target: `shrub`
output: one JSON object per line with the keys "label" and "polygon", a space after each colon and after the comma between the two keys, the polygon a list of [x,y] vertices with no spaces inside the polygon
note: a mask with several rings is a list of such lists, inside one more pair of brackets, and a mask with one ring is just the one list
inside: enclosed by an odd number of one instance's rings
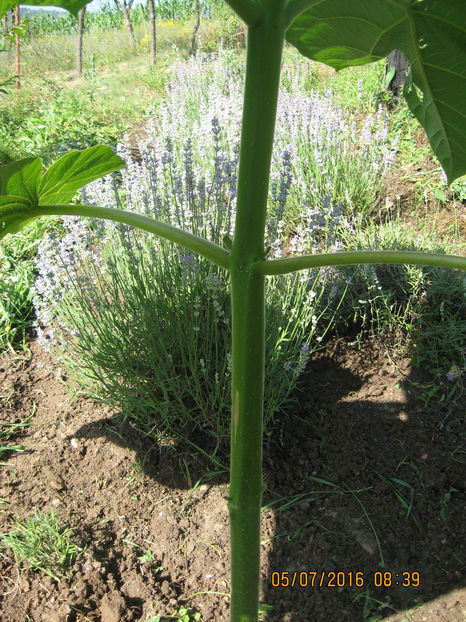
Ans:
{"label": "shrub", "polygon": [[[195,432],[205,432],[212,440],[211,452],[227,439],[230,395],[229,359],[230,317],[227,277],[214,267],[163,242],[113,224],[89,223],[64,219],[63,236],[51,235],[40,248],[35,298],[41,339],[46,343],[58,328],[70,364],[79,372],[80,379],[99,398],[118,405],[137,427],[158,438],[168,435],[193,440]],[[128,164],[124,173],[91,184],[83,191],[83,202],[138,211],[220,243],[233,233],[242,88],[237,62],[230,51],[223,51],[208,63],[202,55],[176,64],[167,97],[147,126],[147,138],[139,144],[140,163],[131,160],[128,143],[118,148]],[[277,130],[277,147],[273,160],[267,240],[272,257],[319,248],[338,249],[337,226],[349,226],[345,214],[368,184],[380,189],[379,177],[392,157],[383,127],[372,117],[364,124],[368,147],[356,152],[349,143],[338,143],[338,128],[346,126],[341,111],[318,97],[304,98],[306,79],[291,81],[294,92],[285,93],[280,101]],[[270,433],[274,418],[285,406],[311,353],[317,348],[328,331],[338,304],[326,313],[325,309],[342,295],[322,271],[269,279],[265,403],[265,427]],[[351,175],[363,181],[363,185],[335,186],[328,167],[348,172],[352,161]],[[300,204],[300,217],[291,225],[285,219]],[[314,164],[308,186],[301,179],[311,160]],[[320,154],[333,147],[322,160],[310,148],[316,139]],[[380,136],[371,131],[374,124]]]}
{"label": "shrub", "polygon": [[[459,381],[466,367],[464,344],[466,336],[466,282],[462,272],[437,268],[405,265],[380,265],[341,266],[333,271],[334,286],[346,286],[346,293],[342,301],[338,301],[340,309],[334,323],[335,330],[356,329],[359,334],[364,333],[408,337],[414,366],[420,368],[447,387],[449,382]],[[338,232],[343,250],[380,249],[443,253],[453,253],[447,242],[433,240],[418,234],[398,220],[383,224],[357,225],[354,231]]]}
{"label": "shrub", "polygon": [[58,582],[61,577],[69,571],[76,560],[84,552],[81,548],[71,542],[69,537],[70,529],[62,529],[53,511],[49,513],[42,513],[38,510],[34,515],[30,516],[23,522],[17,521],[15,526],[10,532],[0,535],[3,548],[8,548],[12,550],[17,561],[25,563],[26,567],[43,572]]}
{"label": "shrub", "polygon": [[[35,301],[38,318],[43,326],[52,326],[45,332],[38,326],[39,336],[47,343],[57,332],[68,362],[83,385],[96,397],[118,406],[137,428],[159,440],[168,436],[203,445],[213,453],[228,441],[230,402],[230,352],[231,324],[227,276],[210,263],[176,247],[125,227],[107,223],[85,223],[80,219],[63,218],[63,236],[52,232],[40,246]],[[215,155],[209,178],[194,170],[190,138],[179,153],[169,138],[160,159],[150,152],[143,152],[143,163],[129,162],[120,184],[126,203],[134,211],[154,214],[157,218],[181,226],[218,243],[231,232],[234,219],[236,149],[230,157],[220,150],[221,129],[215,118],[210,135]],[[285,407],[312,352],[317,348],[328,327],[319,321],[324,305],[326,285],[317,272],[271,279],[267,289],[268,315],[265,403],[265,428],[270,434],[275,416]],[[117,206],[119,198],[114,177],[89,185],[83,195],[86,202]]]}

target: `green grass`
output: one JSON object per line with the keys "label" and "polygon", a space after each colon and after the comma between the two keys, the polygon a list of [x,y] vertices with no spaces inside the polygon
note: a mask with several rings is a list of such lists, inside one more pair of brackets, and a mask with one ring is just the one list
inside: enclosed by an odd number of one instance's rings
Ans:
{"label": "green grass", "polygon": [[[113,112],[105,109],[98,112],[95,107],[96,98],[92,87],[84,85],[75,92],[59,82],[45,78],[26,85],[20,92],[5,98],[0,105],[0,141],[3,150],[12,160],[31,156],[40,157],[46,164],[71,149],[77,149],[101,143],[106,144],[114,144],[127,125],[118,119]],[[3,156],[3,162],[7,162],[7,157]]]}
{"label": "green grass", "polygon": [[166,622],[170,621],[181,622],[196,622],[202,620],[201,614],[189,608],[181,607],[175,612],[171,615],[164,615],[158,614],[147,619],[146,618],[146,622]]}
{"label": "green grass", "polygon": [[62,576],[69,572],[77,559],[84,551],[70,540],[70,529],[62,529],[53,511],[49,513],[42,513],[38,511],[23,522],[17,521],[14,528],[8,533],[0,534],[0,539],[2,543],[2,547],[10,549],[13,553],[17,562],[27,568],[43,572],[58,582]]}
{"label": "green grass", "polygon": [[33,296],[31,288],[34,282],[36,274],[34,260],[38,244],[49,224],[50,219],[41,219],[29,224],[19,233],[15,236],[9,236],[0,246],[0,350],[7,348],[12,350],[19,345],[24,345],[27,331],[33,320]]}
{"label": "green grass", "polygon": [[[466,367],[465,352],[463,347],[466,337],[466,281],[462,272],[415,266],[366,265],[342,267],[337,270],[342,284],[350,282],[335,322],[335,328],[342,333],[356,330],[359,339],[366,335],[392,337],[394,346],[399,342],[411,357],[414,369],[422,369],[429,383],[424,392],[424,402],[445,402],[462,399],[463,387],[462,372]],[[437,236],[435,228],[430,228],[429,214],[417,219],[416,226],[406,224],[398,212],[381,223],[358,224],[354,233],[346,231],[341,234],[343,250],[377,248],[382,249],[400,249],[454,254],[460,252],[454,236]]]}
{"label": "green grass", "polygon": [[[117,65],[137,57],[149,67],[149,27],[146,23],[134,26],[137,46],[135,50],[126,30],[96,31],[85,33],[83,41],[83,72],[94,66],[98,73],[104,69],[113,69]],[[22,74],[26,81],[40,74],[52,74],[68,72],[74,76],[76,57],[76,36],[65,34],[42,37],[22,45],[21,56]],[[187,57],[191,41],[194,21],[175,22],[168,20],[163,22],[157,21],[157,54],[162,56],[167,54]],[[202,20],[198,35],[203,49],[208,51],[217,49],[221,37],[224,47],[236,47],[240,38],[237,31],[241,28],[239,21],[228,15],[225,20]],[[0,75],[7,73],[14,73],[14,62],[13,51],[11,50],[0,58]]]}
{"label": "green grass", "polygon": [[[134,50],[124,31],[90,32],[85,35],[83,59],[83,76],[78,79],[75,75],[75,36],[54,34],[22,46],[22,88],[17,92],[11,84],[6,95],[0,101],[0,165],[9,160],[39,155],[46,163],[69,150],[100,144],[115,145],[124,132],[141,124],[163,95],[167,78],[167,70],[176,58],[187,57],[193,24],[167,21],[157,24],[157,53],[155,67],[149,65],[149,41],[147,24],[135,27],[138,49]],[[236,45],[231,19],[224,25],[218,21],[203,21],[199,35],[204,49],[215,49],[221,36],[230,40],[231,45]],[[14,73],[14,59],[11,53],[0,55],[0,82]]]}
{"label": "green grass", "polygon": [[25,446],[16,442],[11,443],[10,441],[15,441],[17,436],[21,435],[22,432],[29,427],[30,422],[36,411],[36,404],[34,403],[33,409],[30,415],[20,421],[13,423],[0,422],[0,459],[4,458],[10,453],[26,452]]}
{"label": "green grass", "polygon": [[403,515],[405,513],[405,519],[411,518],[422,535],[424,534],[417,518],[412,509],[415,492],[414,488],[407,482],[398,478],[392,477],[386,477],[376,471],[375,474],[387,487],[394,495],[401,506]]}

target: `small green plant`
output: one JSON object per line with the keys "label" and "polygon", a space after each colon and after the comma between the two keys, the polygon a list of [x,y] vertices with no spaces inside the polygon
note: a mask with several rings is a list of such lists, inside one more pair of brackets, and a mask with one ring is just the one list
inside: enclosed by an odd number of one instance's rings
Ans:
{"label": "small green plant", "polygon": [[[163,566],[159,565],[155,567],[156,560],[155,556],[150,549],[146,549],[145,553],[137,557],[139,564],[146,564],[152,567],[153,572],[158,573],[163,572]],[[123,542],[137,549],[144,550],[141,546],[125,538]]]}
{"label": "small green plant", "polygon": [[23,522],[17,521],[15,526],[10,532],[0,535],[3,548],[11,549],[17,562],[24,563],[25,567],[43,572],[58,582],[63,575],[70,571],[77,558],[83,553],[83,549],[72,543],[70,539],[70,529],[62,529],[53,511],[45,514],[39,511]]}
{"label": "small green plant", "polygon": [[406,513],[406,519],[411,518],[414,522],[418,530],[423,534],[423,532],[417,518],[412,509],[414,498],[414,488],[407,482],[398,478],[388,477],[390,478],[385,477],[376,471],[376,476],[391,490]]}
{"label": "small green plant", "polygon": [[451,499],[453,494],[457,493],[458,491],[457,489],[452,486],[450,486],[448,491],[444,494],[441,504],[440,516],[443,522],[444,521],[446,520],[446,512]]}
{"label": "small green plant", "polygon": [[146,622],[168,622],[173,619],[176,622],[196,622],[202,619],[200,612],[196,612],[190,609],[182,607],[178,611],[171,615],[164,615],[158,614],[152,617],[147,619]]}
{"label": "small green plant", "polygon": [[153,554],[150,549],[147,549],[147,550],[145,554],[138,557],[138,561],[141,563],[153,564],[155,560],[155,558]]}
{"label": "small green plant", "polygon": [[258,618],[259,622],[264,622],[271,618],[268,617],[273,614],[273,612],[274,606],[266,604],[267,603],[260,603],[259,609],[259,613]]}
{"label": "small green plant", "polygon": [[[103,146],[69,153],[58,160],[42,175],[42,161],[30,158],[0,167],[0,211],[2,227],[0,237],[17,231],[31,218],[47,215],[66,215],[98,217],[136,226],[180,245],[228,271],[231,281],[232,334],[232,386],[230,488],[228,503],[231,531],[231,621],[236,622],[256,622],[259,610],[260,549],[260,518],[263,487],[262,471],[263,415],[265,349],[265,283],[267,277],[326,266],[361,264],[398,264],[429,265],[466,270],[466,258],[405,251],[351,251],[269,259],[265,239],[269,180],[283,49],[285,39],[306,56],[339,69],[383,59],[396,47],[406,55],[411,66],[404,93],[411,111],[425,128],[432,147],[450,183],[466,172],[466,143],[464,129],[466,106],[464,79],[466,72],[466,17],[463,0],[448,0],[448,11],[440,0],[285,0],[229,0],[229,4],[248,27],[248,46],[234,237],[226,236],[222,245],[146,216],[113,208],[70,204],[78,190],[91,181],[123,167],[124,162]],[[46,0],[77,14],[86,0]],[[15,4],[16,0],[0,0],[0,17]]]}
{"label": "small green plant", "polygon": [[5,423],[0,421],[0,459],[12,452],[23,452],[27,450],[24,445],[15,443],[12,444],[8,442],[13,440],[25,430],[29,427],[31,420],[35,413],[36,407],[35,402],[32,413],[27,417],[18,422],[12,423]]}
{"label": "small green plant", "polygon": [[370,589],[366,588],[365,590],[358,593],[353,597],[353,602],[362,604],[363,606],[362,618],[363,622],[378,622],[382,620],[389,609],[391,612],[397,612],[397,610],[387,603],[378,599],[371,595]]}
{"label": "small green plant", "polygon": [[36,275],[34,260],[37,247],[45,229],[48,225],[44,222],[41,223],[33,223],[16,239],[12,239],[0,247],[0,350],[6,347],[12,350],[15,345],[24,341],[26,331],[32,325],[33,311],[33,295],[32,288]]}

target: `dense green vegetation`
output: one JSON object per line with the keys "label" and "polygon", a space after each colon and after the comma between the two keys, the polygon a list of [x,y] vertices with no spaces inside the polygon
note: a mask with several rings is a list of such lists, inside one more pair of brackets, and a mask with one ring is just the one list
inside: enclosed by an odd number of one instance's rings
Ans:
{"label": "dense green vegetation", "polygon": [[[199,64],[187,61],[192,29],[191,9],[182,15],[173,3],[166,10],[159,6],[157,66],[148,67],[148,31],[145,8],[133,12],[138,49],[133,49],[122,26],[121,16],[110,10],[88,15],[89,22],[84,44],[84,76],[78,80],[74,76],[75,49],[74,18],[38,16],[31,20],[28,36],[22,45],[23,87],[18,93],[10,86],[0,103],[1,160],[39,155],[47,163],[68,150],[99,144],[116,145],[128,131],[133,148],[141,137],[152,136],[147,128],[158,122],[171,99],[186,112],[186,126],[174,148],[181,155],[187,127],[195,125],[207,109],[216,114],[216,103],[222,98],[231,118],[238,119],[241,87],[226,87],[229,79],[238,81],[244,59],[242,26],[231,14],[219,19],[212,4],[213,19],[201,20]],[[459,180],[448,190],[419,126],[402,102],[394,105],[384,87],[384,63],[338,73],[299,58],[289,47],[285,51],[282,87],[295,104],[314,100],[322,132],[313,136],[327,154],[324,165],[309,141],[309,128],[298,128],[294,138],[295,156],[291,166],[282,157],[295,127],[291,122],[277,138],[277,158],[270,205],[280,212],[280,243],[286,253],[305,225],[301,216],[303,196],[310,209],[309,218],[316,224],[318,217],[311,208],[319,209],[322,216],[341,205],[346,221],[329,235],[333,220],[327,214],[319,231],[321,247],[336,242],[340,248],[399,248],[464,253],[464,223],[460,212],[466,192],[466,181]],[[402,334],[425,344],[414,352],[414,362],[431,371],[431,383],[426,391],[427,399],[448,399],[459,395],[465,356],[460,347],[465,333],[461,277],[455,273],[439,280],[438,271],[417,268],[380,266],[333,270],[327,289],[345,293],[343,300],[333,294],[335,305],[329,304],[320,311],[331,328],[323,332],[349,331],[361,338],[365,332],[389,335],[396,341]],[[32,287],[37,273],[34,257],[44,227],[57,225],[38,222],[1,247],[0,344],[11,347],[24,343],[25,333],[34,320]],[[0,80],[12,74],[12,50],[0,57]],[[280,201],[288,173],[297,181]],[[221,40],[224,48],[219,61],[208,59]],[[196,398],[202,401],[209,392],[213,376]],[[222,135],[234,136],[234,126],[222,128]],[[140,296],[141,282],[126,297]],[[120,199],[125,205],[131,198],[123,191]],[[233,157],[234,139],[225,148]],[[107,387],[103,395],[115,394],[115,387]],[[204,170],[201,156],[195,165]],[[372,175],[363,166],[374,166]],[[124,376],[127,370],[122,366],[118,373]],[[108,316],[110,328],[115,319]],[[351,287],[339,287],[349,281]]]}
{"label": "dense green vegetation", "polygon": [[[47,37],[51,35],[66,35],[77,34],[77,19],[67,12],[51,14],[33,11],[25,9],[29,23],[25,40],[29,42],[38,38]],[[85,18],[85,32],[98,31],[122,30],[124,26],[123,12],[115,10],[113,3],[104,6],[100,12],[87,12]],[[164,21],[179,22],[191,19],[195,13],[195,0],[161,0],[156,3],[156,19]],[[200,0],[200,8],[202,16],[210,18],[226,12],[224,3],[218,0]],[[149,17],[147,4],[141,4],[130,9],[131,22],[137,26],[148,21]]]}
{"label": "dense green vegetation", "polygon": [[[111,224],[63,217],[45,222],[46,235],[35,225],[1,249],[1,345],[26,347],[26,331],[33,326],[41,344],[63,360],[89,395],[120,407],[133,426],[156,441],[188,443],[222,467],[229,436],[229,396],[233,393],[232,476],[229,503],[234,544],[249,530],[252,544],[232,549],[232,596],[248,592],[243,570],[256,572],[249,550],[259,550],[259,535],[249,525],[259,524],[261,487],[262,403],[265,399],[264,432],[279,424],[312,354],[337,333],[358,342],[368,335],[389,339],[388,350],[401,346],[424,375],[422,400],[444,402],[461,399],[465,366],[465,280],[459,272],[400,265],[370,265],[309,269],[318,254],[366,249],[464,254],[464,178],[448,189],[444,177],[406,105],[392,100],[384,88],[384,63],[338,75],[303,60],[287,49],[279,101],[269,190],[254,192],[269,169],[274,129],[270,118],[258,140],[253,125],[257,117],[245,115],[241,158],[257,149],[258,170],[237,182],[244,67],[241,30],[234,19],[207,21],[197,56],[188,55],[192,24],[163,20],[156,68],[146,70],[148,37],[144,9],[134,15],[138,34],[134,45],[106,13],[101,24],[92,17],[88,28],[85,76],[73,78],[73,22],[57,21],[57,32],[46,33],[48,18],[25,38],[26,86],[20,93],[3,92],[9,105],[1,110],[2,161],[39,155],[45,163],[70,150],[105,142],[108,146],[86,152],[104,151],[111,164],[99,174],[126,168],[103,179],[91,174],[71,189],[50,190],[52,205],[41,203],[40,161],[20,164],[36,185],[32,190],[6,166],[5,185],[13,178],[4,207],[6,231],[13,232],[34,209],[45,214],[113,214]],[[56,570],[31,560],[41,544],[34,535],[48,521],[41,516],[1,539],[17,556],[57,578]],[[178,227],[177,234],[201,236],[181,250],[114,221],[131,223],[149,216]],[[265,94],[277,95],[281,57],[270,63],[270,83],[257,56],[250,102],[260,102],[262,78]],[[266,20],[249,35],[268,46],[277,53],[276,32]],[[264,291],[265,274],[281,274],[266,266],[296,265],[298,253],[309,270],[270,278]],[[252,462],[253,487],[246,481],[247,513],[239,512],[245,457]],[[250,200],[267,215],[265,256],[262,222],[246,219]],[[451,179],[464,170],[460,145],[445,170]],[[223,260],[211,264],[189,251],[210,245]],[[264,295],[267,308],[265,396],[262,391]],[[248,595],[251,620],[256,618],[258,594]],[[66,541],[62,556],[74,558],[80,550]],[[71,196],[80,187],[79,206],[63,207]],[[49,525],[60,546],[62,532],[56,523]],[[19,549],[31,533],[34,537],[27,552]],[[23,451],[22,446],[5,445],[3,452]],[[436,152],[444,163],[445,151],[438,142]],[[235,328],[231,331],[230,287]],[[5,57],[5,78],[12,55]],[[56,167],[54,183],[63,183]],[[298,27],[290,40],[302,37]],[[234,232],[237,191],[239,206]],[[49,559],[55,544],[43,554]],[[229,277],[217,268],[230,268]]]}

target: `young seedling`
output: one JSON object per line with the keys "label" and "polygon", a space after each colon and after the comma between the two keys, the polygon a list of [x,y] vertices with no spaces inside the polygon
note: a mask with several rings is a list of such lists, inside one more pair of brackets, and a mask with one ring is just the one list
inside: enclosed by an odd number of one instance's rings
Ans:
{"label": "young seedling", "polygon": [[[103,218],[135,226],[177,243],[207,258],[230,272],[232,315],[232,403],[229,511],[231,527],[231,621],[250,622],[258,619],[260,564],[260,516],[262,493],[262,424],[264,379],[265,277],[323,266],[357,264],[402,264],[429,265],[466,270],[466,259],[460,257],[399,251],[359,251],[302,256],[269,260],[264,245],[269,178],[284,38],[306,56],[339,69],[380,60],[398,47],[408,59],[412,68],[403,92],[411,111],[424,127],[435,154],[443,166],[449,183],[466,173],[466,14],[462,0],[226,0],[248,27],[246,76],[234,240],[227,240],[223,248],[204,239],[147,217],[120,210],[70,204],[77,190],[86,184],[123,166],[123,161],[107,147],[96,147],[64,155],[43,174],[41,160],[32,158],[10,163],[0,168],[0,237],[15,232],[30,219],[45,215],[70,215]],[[76,16],[87,0],[28,0],[25,4],[50,4],[64,8]],[[15,4],[16,0],[0,0],[0,17]]]}
{"label": "young seedling", "polygon": [[165,615],[163,616],[159,614],[152,617],[146,620],[146,622],[167,622],[170,620],[177,622],[192,622],[201,620],[201,614],[198,612],[194,612],[185,608],[181,608],[172,615]]}
{"label": "young seedling", "polygon": [[2,458],[10,452],[23,452],[27,450],[24,445],[15,443],[8,443],[8,441],[14,440],[16,436],[29,427],[30,422],[36,411],[36,405],[35,403],[31,414],[20,421],[15,423],[6,423],[0,421],[0,459]]}
{"label": "young seedling", "polygon": [[53,512],[47,513],[37,512],[23,522],[17,521],[16,525],[10,532],[0,535],[3,548],[8,548],[12,550],[18,562],[22,562],[28,567],[34,570],[40,570],[58,582],[61,576],[70,570],[76,559],[82,554],[83,550],[71,542],[69,535],[70,530],[61,528],[58,521]]}

